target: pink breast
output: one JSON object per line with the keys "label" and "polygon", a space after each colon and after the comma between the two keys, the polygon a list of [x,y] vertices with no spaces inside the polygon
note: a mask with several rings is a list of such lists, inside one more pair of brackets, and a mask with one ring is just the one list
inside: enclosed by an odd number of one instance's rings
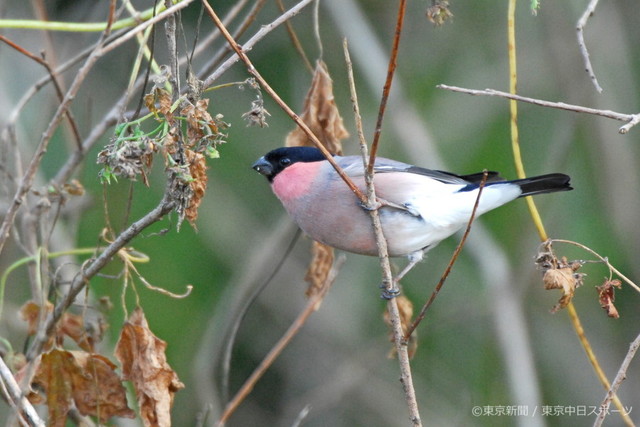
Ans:
{"label": "pink breast", "polygon": [[300,162],[292,165],[280,172],[274,179],[272,184],[272,188],[277,197],[285,204],[289,201],[294,200],[309,194],[313,182],[319,172],[320,168],[324,162]]}

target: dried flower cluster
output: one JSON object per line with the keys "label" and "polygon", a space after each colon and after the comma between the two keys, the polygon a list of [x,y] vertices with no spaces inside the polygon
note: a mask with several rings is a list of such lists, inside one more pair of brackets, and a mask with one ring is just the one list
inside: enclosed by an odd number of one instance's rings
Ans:
{"label": "dried flower cluster", "polygon": [[[554,313],[561,309],[565,308],[571,301],[575,293],[575,290],[583,284],[586,274],[577,272],[587,261],[567,261],[566,257],[557,258],[551,247],[551,242],[548,241],[543,243],[536,259],[536,264],[543,272],[543,282],[546,289],[562,289],[562,295],[559,301],[552,309]],[[620,316],[618,311],[614,305],[615,297],[615,288],[621,289],[621,281],[606,277],[604,283],[596,288],[600,305],[606,312],[609,317],[614,318],[619,318]]]}
{"label": "dried flower cluster", "polygon": [[585,274],[576,272],[583,265],[578,261],[567,262],[566,256],[558,259],[550,249],[539,253],[536,259],[536,264],[543,272],[543,282],[546,290],[555,289],[562,289],[562,295],[558,302],[552,309],[554,313],[561,309],[566,307],[571,301],[574,295],[576,289],[582,285]]}
{"label": "dried flower cluster", "polygon": [[[179,217],[178,226],[185,217],[194,227],[199,206],[207,188],[206,158],[219,158],[217,146],[225,142],[227,135],[223,132],[230,126],[222,120],[222,115],[212,116],[208,111],[209,99],[200,99],[191,101],[181,98],[173,103],[171,93],[166,87],[168,76],[165,66],[165,73],[154,78],[154,86],[150,92],[144,96],[144,102],[150,113],[145,117],[119,125],[116,129],[112,140],[98,155],[98,163],[104,165],[100,175],[102,180],[108,183],[120,176],[134,181],[139,175],[145,185],[149,185],[148,174],[153,162],[154,154],[162,153],[166,170],[172,174],[171,194],[176,202],[176,210]],[[142,123],[151,118],[159,123],[155,129],[147,132],[142,129]],[[175,111],[180,107],[179,114]]]}

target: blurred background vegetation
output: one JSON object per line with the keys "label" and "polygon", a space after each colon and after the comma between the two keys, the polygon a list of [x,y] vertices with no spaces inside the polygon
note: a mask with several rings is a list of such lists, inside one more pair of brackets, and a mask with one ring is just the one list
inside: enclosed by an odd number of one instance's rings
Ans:
{"label": "blurred background vegetation", "polygon": [[[419,404],[425,425],[580,425],[592,423],[595,416],[540,416],[543,405],[561,408],[598,407],[605,394],[564,311],[549,313],[560,294],[545,290],[534,262],[540,242],[523,200],[486,214],[476,223],[461,257],[418,332],[419,347],[412,363]],[[241,116],[249,110],[256,92],[230,87],[208,92],[209,112],[229,122],[227,143],[219,147],[220,158],[210,161],[208,190],[199,211],[196,230],[185,222],[178,233],[174,215],[145,231],[130,245],[151,258],[137,269],[152,284],[180,294],[188,283],[195,286],[190,297],[177,301],[136,284],[151,330],[168,343],[167,358],[187,387],[175,396],[174,425],[209,425],[216,420],[226,397],[221,385],[221,354],[239,307],[272,272],[296,232],[263,178],[249,167],[263,153],[281,145],[294,124],[265,93],[265,106],[271,114],[266,128],[247,127]],[[514,179],[508,101],[493,97],[472,97],[435,88],[440,83],[470,88],[508,90],[507,35],[507,2],[450,1],[454,18],[437,28],[425,16],[429,1],[409,1],[390,106],[383,127],[380,155],[427,167],[468,174],[488,168]],[[391,347],[382,318],[385,303],[379,297],[380,268],[377,259],[349,254],[335,284],[321,306],[234,415],[228,425],[290,426],[306,405],[311,407],[304,426],[384,426],[409,424],[396,361],[387,357]],[[640,211],[638,133],[618,134],[622,122],[519,103],[519,132],[525,168],[529,175],[557,172],[571,174],[574,192],[538,197],[537,202],[549,236],[579,241],[604,256],[632,280],[640,275],[638,215]],[[526,1],[518,1],[516,19],[519,94],[625,113],[635,113],[640,103],[639,7],[631,0],[602,3],[584,31],[594,67],[604,92],[597,93],[584,69],[574,29],[587,1],[543,2],[535,17]],[[372,136],[396,19],[397,1],[322,0],[318,8],[324,59],[334,80],[335,97],[350,132],[355,135],[342,49],[342,37],[348,38],[367,138]],[[159,202],[164,190],[163,160],[156,159],[148,188],[139,181],[101,185],[96,157],[112,136],[112,127],[96,143],[74,175],[86,189],[84,196],[71,199],[61,210],[51,251],[97,246],[105,221],[105,201],[115,230],[141,217]],[[303,276],[309,259],[309,239],[302,237],[266,290],[255,300],[241,324],[232,357],[230,391],[235,392],[305,305]],[[587,264],[581,271],[589,275],[573,299],[587,335],[608,378],[613,379],[640,325],[639,295],[626,285],[615,295],[620,319],[609,319],[600,307],[595,289],[609,273],[603,264]],[[133,40],[100,59],[71,107],[85,138],[125,91],[138,45]],[[311,77],[282,26],[272,32],[248,54],[258,70],[292,108],[300,112]],[[46,86],[29,102],[16,121],[16,146],[2,139],[2,166],[11,173],[21,170],[12,160],[28,161],[58,103],[52,87]],[[96,22],[106,19],[106,1],[5,1],[0,4],[0,19],[42,19],[42,10],[51,21]],[[4,127],[21,96],[47,73],[31,60],[0,43],[0,125]],[[97,41],[98,33],[59,32],[0,28],[1,34],[58,65]],[[459,238],[450,238],[435,249],[403,282],[404,292],[417,306],[427,299],[446,266]],[[18,352],[26,345],[26,327],[16,312],[30,297],[27,270],[18,270],[9,277],[0,332]],[[89,287],[91,303],[107,295],[113,304],[101,353],[110,355],[123,322],[121,266],[114,262]],[[75,149],[67,126],[59,127],[38,172],[35,189],[43,189]],[[318,58],[311,5],[291,21],[309,58]],[[201,5],[197,1],[182,12],[181,55],[191,50]],[[640,411],[640,378],[634,362],[618,395],[626,406]],[[526,406],[530,416],[472,416],[473,406]],[[275,1],[266,2],[240,43],[281,14]],[[218,36],[192,63],[197,73],[226,42]],[[0,256],[0,271],[27,254],[10,242]],[[157,27],[154,57],[160,65],[168,60],[163,25]],[[214,84],[246,80],[249,76],[242,64],[236,64]],[[556,251],[570,259],[594,258],[573,247],[556,245]],[[200,41],[217,31],[206,15],[199,30]],[[209,1],[223,17],[237,2]],[[255,2],[248,1],[230,27],[235,28]],[[348,154],[358,153],[354,135],[343,147]],[[79,68],[74,67],[61,75],[67,86]],[[4,192],[0,207],[4,212],[13,194]],[[126,108],[135,111],[140,95],[138,91]],[[621,425],[620,417],[612,413],[607,425]],[[129,312],[136,303],[131,291],[126,295]],[[136,425],[136,421],[113,420],[115,425]],[[140,10],[150,7],[147,2],[132,2]]]}

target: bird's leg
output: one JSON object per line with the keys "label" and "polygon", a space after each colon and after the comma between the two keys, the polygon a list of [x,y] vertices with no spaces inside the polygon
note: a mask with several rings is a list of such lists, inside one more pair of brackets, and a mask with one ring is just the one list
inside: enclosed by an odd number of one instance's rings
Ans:
{"label": "bird's leg", "polygon": [[419,218],[420,214],[410,203],[398,204],[384,199],[378,198],[373,206],[369,206],[364,203],[360,203],[360,206],[364,209],[368,211],[375,210],[379,209],[383,207],[388,207],[396,209],[405,211],[412,215]]}
{"label": "bird's leg", "polygon": [[400,294],[400,289],[398,285],[401,279],[418,263],[423,259],[424,253],[422,250],[411,253],[408,257],[409,262],[392,281],[391,286],[385,286],[385,284],[382,285],[383,291],[382,289],[381,298],[388,300],[392,299],[396,297]]}

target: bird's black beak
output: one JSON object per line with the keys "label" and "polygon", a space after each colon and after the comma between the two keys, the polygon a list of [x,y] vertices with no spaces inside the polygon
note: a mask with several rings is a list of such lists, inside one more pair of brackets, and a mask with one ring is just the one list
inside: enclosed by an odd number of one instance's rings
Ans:
{"label": "bird's black beak", "polygon": [[263,156],[255,162],[251,167],[259,173],[267,177],[271,177],[273,173],[273,167]]}

